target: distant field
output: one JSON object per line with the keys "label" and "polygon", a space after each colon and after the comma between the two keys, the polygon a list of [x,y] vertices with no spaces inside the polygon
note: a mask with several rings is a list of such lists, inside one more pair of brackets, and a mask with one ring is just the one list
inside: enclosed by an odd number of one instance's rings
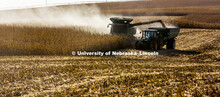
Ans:
{"label": "distant field", "polygon": [[102,12],[106,14],[120,14],[126,16],[165,16],[169,17],[167,19],[171,20],[169,16],[180,16],[182,17],[175,20],[169,21],[167,22],[172,23],[182,28],[200,28],[215,29],[219,29],[220,27],[219,14],[220,16],[220,1],[218,0],[162,0],[164,1],[158,0],[153,0],[151,1],[147,1],[127,2],[118,3],[102,4],[97,4],[97,6],[101,8]]}
{"label": "distant field", "polygon": [[[124,2],[105,3],[97,4],[95,5],[98,5],[101,9],[106,10],[110,10],[125,9],[123,10],[130,9],[139,9],[156,8],[168,8],[185,7],[192,7],[197,6],[197,7],[201,6],[199,7],[206,6],[219,6],[220,2],[219,0],[143,0],[141,1]],[[88,4],[86,5],[90,5],[92,4]]]}

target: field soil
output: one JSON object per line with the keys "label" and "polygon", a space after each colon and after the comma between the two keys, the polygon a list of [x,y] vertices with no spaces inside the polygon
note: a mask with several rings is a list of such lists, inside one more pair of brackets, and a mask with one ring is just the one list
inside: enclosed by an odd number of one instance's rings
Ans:
{"label": "field soil", "polygon": [[[3,96],[49,96],[61,96],[65,95],[72,96],[104,96],[123,95],[130,96],[128,95],[144,96],[164,96],[168,95],[179,96],[198,96],[205,95],[218,96],[220,92],[220,64],[220,30],[192,29],[181,29],[180,35],[177,37],[176,44],[176,50],[159,50],[159,55],[151,56],[115,56],[99,57],[77,56],[0,56],[0,71],[1,69],[0,78],[0,94]],[[126,51],[140,52],[138,50],[128,49]],[[142,51],[146,53],[151,51]]]}

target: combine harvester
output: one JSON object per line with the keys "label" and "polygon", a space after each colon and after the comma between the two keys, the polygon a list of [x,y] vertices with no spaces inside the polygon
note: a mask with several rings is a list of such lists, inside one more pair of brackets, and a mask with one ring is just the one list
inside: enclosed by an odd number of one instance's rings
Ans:
{"label": "combine harvester", "polygon": [[163,20],[157,20],[153,21],[143,22],[131,24],[131,22],[134,20],[130,18],[119,18],[113,17],[115,18],[110,18],[111,22],[112,20],[112,24],[108,24],[111,25],[111,29],[110,33],[113,35],[128,35],[133,37],[136,33],[136,29],[135,26],[146,25],[146,24],[150,24],[158,22],[162,24],[161,25],[164,27],[156,28],[157,27],[151,28],[146,28],[148,29],[141,31],[142,35],[141,39],[138,40],[136,39],[135,47],[138,49],[158,50],[162,49],[165,44],[166,46],[166,48],[169,49],[175,49],[175,37],[177,37],[179,33],[180,29],[181,28],[167,28],[163,22],[161,21]]}

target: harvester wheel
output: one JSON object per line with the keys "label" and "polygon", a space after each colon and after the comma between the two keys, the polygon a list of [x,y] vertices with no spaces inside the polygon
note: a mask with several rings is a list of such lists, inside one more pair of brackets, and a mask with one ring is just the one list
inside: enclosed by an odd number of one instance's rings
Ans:
{"label": "harvester wheel", "polygon": [[156,41],[153,45],[153,50],[158,50],[158,43]]}
{"label": "harvester wheel", "polygon": [[141,49],[140,45],[140,41],[136,41],[135,46],[136,49]]}
{"label": "harvester wheel", "polygon": [[167,43],[167,49],[175,49],[175,40],[176,39],[172,38],[168,40]]}

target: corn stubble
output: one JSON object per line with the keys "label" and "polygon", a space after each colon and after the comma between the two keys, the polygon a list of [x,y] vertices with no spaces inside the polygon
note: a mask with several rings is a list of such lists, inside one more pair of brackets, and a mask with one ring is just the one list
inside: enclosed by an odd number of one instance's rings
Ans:
{"label": "corn stubble", "polygon": [[[219,73],[220,68],[219,63],[220,59],[219,52],[219,41],[220,37],[219,30],[195,29],[182,29],[179,36],[177,37],[176,44],[177,50],[163,50],[159,51],[160,55],[156,56],[125,56],[105,57],[59,56],[0,56],[1,71],[0,76],[0,95],[5,96],[80,96],[153,96],[172,96],[176,97],[187,96],[210,96],[217,97],[220,93],[220,86],[219,88],[220,77]],[[110,36],[91,34],[84,34],[87,39],[93,36],[91,35],[96,35],[96,40],[104,38],[103,40],[107,40],[111,38],[115,38],[117,36]],[[67,34],[59,34],[60,36],[53,35],[59,40],[53,43],[63,43],[61,37]],[[68,33],[72,28],[61,29]],[[125,51],[138,51],[130,49]],[[44,29],[45,33],[50,28]],[[40,35],[37,37],[32,39],[38,39]],[[71,33],[65,40],[71,35],[74,37]],[[50,38],[42,37],[49,40]],[[38,43],[45,43],[41,41]],[[31,31],[37,31],[32,29]],[[29,37],[31,35],[25,35]],[[12,37],[8,38],[12,40]],[[31,40],[35,42],[37,40]],[[81,37],[83,37],[81,32]],[[19,37],[17,37],[20,41]]]}

